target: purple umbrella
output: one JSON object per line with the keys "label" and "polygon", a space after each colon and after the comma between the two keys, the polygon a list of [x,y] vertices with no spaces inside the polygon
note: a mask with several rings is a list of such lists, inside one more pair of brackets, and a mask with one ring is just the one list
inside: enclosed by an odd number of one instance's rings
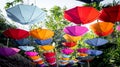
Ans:
{"label": "purple umbrella", "polygon": [[10,48],[5,47],[1,47],[0,50],[0,56],[11,56],[16,54],[17,52],[14,50]]}
{"label": "purple umbrella", "polygon": [[67,35],[68,34],[72,36],[80,36],[85,34],[88,30],[86,27],[82,26],[71,26],[64,28],[63,32],[64,31]]}
{"label": "purple umbrella", "polygon": [[88,49],[87,54],[89,54],[93,56],[97,56],[102,54],[103,52],[104,51],[96,50],[89,50]]}

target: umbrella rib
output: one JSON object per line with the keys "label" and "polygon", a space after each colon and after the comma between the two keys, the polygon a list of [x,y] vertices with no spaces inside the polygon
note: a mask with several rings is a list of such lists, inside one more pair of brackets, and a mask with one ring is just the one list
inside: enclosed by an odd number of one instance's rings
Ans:
{"label": "umbrella rib", "polygon": [[31,19],[35,11],[35,10],[37,7],[35,5],[34,11],[33,11],[31,16],[30,17],[28,21],[31,22],[29,20]]}

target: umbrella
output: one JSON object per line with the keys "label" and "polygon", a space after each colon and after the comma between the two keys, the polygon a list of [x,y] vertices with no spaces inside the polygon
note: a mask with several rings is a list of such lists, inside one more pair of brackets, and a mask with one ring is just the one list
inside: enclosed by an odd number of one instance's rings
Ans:
{"label": "umbrella", "polygon": [[102,54],[103,52],[99,50],[89,50],[88,49],[87,54],[89,54],[93,56],[97,56]]}
{"label": "umbrella", "polygon": [[90,49],[86,48],[80,48],[76,50],[81,53],[85,53]]}
{"label": "umbrella", "polygon": [[41,9],[35,6],[31,5],[28,5],[20,4],[18,5],[17,5],[6,10],[7,12],[8,17],[12,19],[12,20],[21,24],[31,24],[37,22],[41,22],[45,19],[46,15],[45,11],[44,11]]}
{"label": "umbrella", "polygon": [[91,22],[97,19],[99,15],[99,10],[98,12],[95,8],[91,7],[81,6],[77,6],[77,7],[67,10],[64,12],[64,18],[76,24],[86,24]]}
{"label": "umbrella", "polygon": [[100,36],[107,36],[113,32],[113,28],[114,24],[110,22],[98,22],[96,23],[95,23],[90,26],[92,31],[97,35]]}
{"label": "umbrella", "polygon": [[21,49],[15,48],[10,48],[12,49],[18,53],[20,50]]}
{"label": "umbrella", "polygon": [[120,26],[119,24],[116,28],[116,30],[120,31]]}
{"label": "umbrella", "polygon": [[60,58],[63,60],[67,61],[71,58]]}
{"label": "umbrella", "polygon": [[5,57],[9,56],[12,56],[16,54],[17,52],[13,49],[5,47],[1,47],[0,50],[0,56],[7,56]]}
{"label": "umbrella", "polygon": [[71,55],[62,54],[62,57],[65,58],[69,58]]}
{"label": "umbrella", "polygon": [[19,48],[25,51],[30,51],[36,48],[32,46],[18,46]]}
{"label": "umbrella", "polygon": [[63,37],[69,42],[76,42],[80,40],[81,38],[81,36],[72,36],[68,34],[65,34]]}
{"label": "umbrella", "polygon": [[69,47],[73,47],[77,44],[74,42],[65,42],[61,44],[65,45],[63,46]]}
{"label": "umbrella", "polygon": [[49,58],[51,59],[47,59],[45,60],[49,63],[53,63],[56,62],[56,58]]}
{"label": "umbrella", "polygon": [[18,40],[25,38],[29,36],[29,32],[25,30],[19,29],[11,28],[6,30],[2,33],[5,35],[5,36],[13,39]]}
{"label": "umbrella", "polygon": [[53,52],[46,52],[48,53],[43,53],[43,55],[47,58],[55,56],[55,53]]}
{"label": "umbrella", "polygon": [[83,61],[89,61],[94,59],[96,57],[92,56],[81,57],[79,55],[78,60]]}
{"label": "umbrella", "polygon": [[68,34],[72,36],[81,36],[85,34],[88,30],[86,27],[82,26],[71,26],[64,28],[63,32],[64,31],[67,35]]}
{"label": "umbrella", "polygon": [[51,45],[43,45],[45,46],[40,46],[41,49],[47,51],[54,49],[55,47]]}
{"label": "umbrella", "polygon": [[13,42],[18,45],[21,46],[28,45],[30,42],[30,40],[26,39],[21,39],[19,40],[14,40]]}
{"label": "umbrella", "polygon": [[[43,64],[44,63],[43,60],[41,60],[36,63],[40,64]],[[41,66],[40,65],[40,67],[41,67]]]}
{"label": "umbrella", "polygon": [[94,39],[89,39],[85,41],[88,45],[93,46],[101,46],[109,42],[108,41],[108,40],[100,38],[92,38]]}
{"label": "umbrella", "polygon": [[36,56],[29,56],[29,58],[31,58],[33,60],[37,60],[41,57],[38,55]]}
{"label": "umbrella", "polygon": [[82,57],[85,57],[89,55],[86,53],[79,53],[78,55]]}
{"label": "umbrella", "polygon": [[46,45],[51,43],[52,41],[51,37],[50,39],[44,40],[42,40],[36,39],[35,42],[40,45]]}
{"label": "umbrella", "polygon": [[28,56],[35,56],[39,54],[36,52],[30,51],[28,51],[24,53]]}
{"label": "umbrella", "polygon": [[47,29],[43,29],[39,28],[40,29],[35,29],[30,31],[31,36],[38,39],[43,40],[50,39],[54,34],[54,32],[52,31]]}
{"label": "umbrella", "polygon": [[75,51],[69,48],[65,48],[61,50],[62,53],[68,55],[74,52]]}
{"label": "umbrella", "polygon": [[95,2],[98,3],[104,0],[76,0],[79,1],[87,3],[91,3]]}
{"label": "umbrella", "polygon": [[109,7],[107,8],[103,8],[99,17],[100,20],[107,22],[114,22],[112,23],[119,21],[120,21],[120,5],[116,5],[116,6]]}

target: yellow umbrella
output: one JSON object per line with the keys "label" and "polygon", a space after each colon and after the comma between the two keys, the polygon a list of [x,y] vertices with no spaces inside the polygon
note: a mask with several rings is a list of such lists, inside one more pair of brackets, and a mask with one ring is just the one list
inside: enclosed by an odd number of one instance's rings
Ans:
{"label": "yellow umbrella", "polygon": [[41,49],[47,51],[54,49],[55,47],[51,45],[43,45],[45,46],[40,46]]}
{"label": "yellow umbrella", "polygon": [[38,28],[40,29],[35,29],[30,31],[30,35],[35,38],[42,40],[45,40],[51,38],[53,35],[54,37],[54,32],[48,29],[44,29]]}
{"label": "yellow umbrella", "polygon": [[68,34],[65,34],[63,37],[69,42],[76,42],[80,40],[81,40],[81,36],[72,36]]}

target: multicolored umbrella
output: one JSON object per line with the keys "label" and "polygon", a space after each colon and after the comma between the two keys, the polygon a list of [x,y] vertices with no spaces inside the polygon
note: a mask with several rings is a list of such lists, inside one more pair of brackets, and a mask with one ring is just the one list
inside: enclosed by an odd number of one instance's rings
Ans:
{"label": "multicolored umbrella", "polygon": [[117,25],[116,30],[119,31],[120,31],[120,25]]}
{"label": "multicolored umbrella", "polygon": [[120,21],[120,5],[115,5],[117,6],[112,6],[107,8],[103,8],[99,17],[100,20],[107,22],[111,22],[116,23],[114,22]]}
{"label": "multicolored umbrella", "polygon": [[19,29],[11,28],[6,30],[2,33],[5,35],[5,36],[13,39],[18,40],[25,38],[29,36],[29,32],[25,30]]}
{"label": "multicolored umbrella", "polygon": [[65,27],[63,31],[67,34],[71,35],[72,36],[81,36],[85,34],[88,30],[86,27],[82,26],[68,26],[70,27]]}
{"label": "multicolored umbrella", "polygon": [[98,18],[100,13],[99,12],[99,11],[92,7],[81,6],[77,6],[77,7],[67,10],[64,12],[64,18],[76,24],[85,24],[90,23]]}
{"label": "multicolored umbrella", "polygon": [[99,50],[89,50],[88,49],[87,54],[89,54],[93,56],[97,56],[102,54],[103,52]]}
{"label": "multicolored umbrella", "polygon": [[28,5],[20,4],[18,5],[17,5],[6,10],[7,12],[8,17],[12,19],[12,20],[21,24],[31,24],[36,22],[40,22],[44,21],[44,20],[46,16],[46,15],[45,11],[35,6],[31,5]]}
{"label": "multicolored umbrella", "polygon": [[104,0],[76,0],[79,1],[87,3],[91,3],[95,2],[99,3]]}
{"label": "multicolored umbrella", "polygon": [[114,24],[110,22],[98,22],[96,23],[95,23],[90,26],[92,30],[96,35],[101,36],[107,36],[113,32],[113,28]]}
{"label": "multicolored umbrella", "polygon": [[65,48],[61,50],[62,53],[68,55],[74,52],[75,51],[69,48]]}
{"label": "multicolored umbrella", "polygon": [[74,42],[65,42],[61,44],[65,45],[63,46],[69,47],[73,47],[77,44]]}
{"label": "multicolored umbrella", "polygon": [[0,47],[0,56],[7,56],[5,57],[10,56],[12,56],[16,54],[17,53],[14,49],[6,47]]}
{"label": "multicolored umbrella", "polygon": [[18,46],[19,48],[25,51],[30,51],[35,49],[35,47],[31,46]]}
{"label": "multicolored umbrella", "polygon": [[36,39],[35,42],[40,45],[44,45],[51,44],[52,40],[51,37],[50,39],[44,40],[42,40]]}
{"label": "multicolored umbrella", "polygon": [[68,34],[63,35],[63,37],[69,42],[76,42],[80,40],[81,40],[81,36],[72,36]]}
{"label": "multicolored umbrella", "polygon": [[109,42],[108,41],[108,40],[100,38],[92,38],[94,39],[89,39],[84,42],[91,46],[101,46]]}
{"label": "multicolored umbrella", "polygon": [[38,28],[40,29],[35,29],[30,31],[30,35],[35,38],[42,40],[46,40],[52,38],[53,35],[54,37],[54,32],[48,29],[44,29]]}

